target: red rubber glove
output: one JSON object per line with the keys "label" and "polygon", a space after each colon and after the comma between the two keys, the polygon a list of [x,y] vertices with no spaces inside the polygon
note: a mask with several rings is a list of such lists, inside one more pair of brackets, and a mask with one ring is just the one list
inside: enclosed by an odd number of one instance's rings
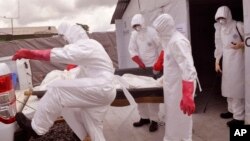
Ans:
{"label": "red rubber glove", "polygon": [[144,63],[143,63],[139,57],[140,56],[136,56],[132,57],[132,60],[138,64],[140,68],[145,69],[146,69],[146,67]]}
{"label": "red rubber glove", "polygon": [[68,71],[78,66],[73,64],[68,64],[66,68]]}
{"label": "red rubber glove", "polygon": [[161,52],[156,62],[153,67],[154,72],[155,71],[158,71],[159,72],[163,70],[164,56],[164,51],[161,51]]}
{"label": "red rubber glove", "polygon": [[180,103],[180,107],[184,114],[188,114],[189,117],[195,110],[195,105],[193,96],[194,88],[194,82],[186,81],[183,80],[182,82],[183,88],[183,96]]}
{"label": "red rubber glove", "polygon": [[22,59],[23,58],[28,59],[41,60],[46,61],[50,61],[50,55],[51,49],[45,50],[31,50],[25,49],[21,49],[19,50],[18,50],[12,58],[12,60]]}

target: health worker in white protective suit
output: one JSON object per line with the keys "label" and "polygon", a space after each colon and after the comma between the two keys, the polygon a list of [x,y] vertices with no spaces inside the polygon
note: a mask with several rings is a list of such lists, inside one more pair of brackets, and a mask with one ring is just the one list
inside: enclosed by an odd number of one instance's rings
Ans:
{"label": "health worker in white protective suit", "polygon": [[[151,67],[155,64],[157,64],[157,62],[156,61],[159,55],[161,50],[160,41],[158,36],[157,33],[154,28],[147,26],[145,26],[145,21],[142,15],[140,14],[135,14],[131,20],[131,24],[132,28],[136,31],[132,31],[128,49],[131,57],[134,62],[138,64],[140,68],[144,69],[147,67]],[[139,103],[138,105],[138,109],[140,117],[141,117],[139,121],[134,123],[133,124],[134,127],[140,127],[144,125],[150,124],[149,129],[150,132],[154,132],[158,129],[158,125],[157,121],[159,120],[158,114],[159,110],[159,104],[157,103]]]}
{"label": "health worker in white protective suit", "polygon": [[197,73],[195,68],[191,51],[191,47],[190,43],[186,37],[176,30],[175,23],[173,19],[170,15],[166,14],[162,14],[156,18],[153,24],[161,39],[162,46],[164,49],[164,75],[163,79],[164,96],[164,100],[166,112],[165,119],[165,132],[164,141],[192,141],[192,118],[191,114],[195,111],[194,95],[196,84]]}
{"label": "health worker in white protective suit", "polygon": [[[62,48],[55,48],[47,50],[32,50],[22,49],[16,52],[12,59],[15,60],[23,58],[55,62],[69,64],[76,64],[80,70],[80,72],[76,79],[70,80],[62,80],[56,81],[49,85],[46,93],[41,99],[37,110],[32,120],[27,119],[23,113],[17,113],[16,118],[18,125],[34,137],[38,137],[47,133],[56,119],[62,114],[74,114],[69,116],[78,120],[78,123],[70,121],[66,115],[66,120],[72,128],[71,122],[81,130],[75,133],[83,140],[88,133],[93,141],[105,141],[103,133],[103,121],[105,114],[116,95],[116,90],[113,84],[114,70],[111,60],[101,44],[94,40],[88,38],[85,31],[83,29],[79,33],[79,26],[75,26],[64,32],[64,36],[69,43]],[[81,110],[81,112],[76,112]]]}
{"label": "health worker in white protective suit", "polygon": [[[222,6],[218,8],[215,17],[216,22],[214,26],[215,26],[215,44],[216,48],[214,54],[216,59],[215,64],[215,68],[216,72],[222,72],[222,84],[221,88],[223,97],[227,97],[228,108],[228,112],[221,113],[220,117],[225,119],[232,118],[234,119],[226,123],[229,126],[240,125],[244,124],[245,113],[244,92],[244,48],[243,38],[244,33],[243,24],[244,23],[233,20],[230,9],[226,6]],[[219,63],[223,56],[222,67],[222,71],[219,64]]]}

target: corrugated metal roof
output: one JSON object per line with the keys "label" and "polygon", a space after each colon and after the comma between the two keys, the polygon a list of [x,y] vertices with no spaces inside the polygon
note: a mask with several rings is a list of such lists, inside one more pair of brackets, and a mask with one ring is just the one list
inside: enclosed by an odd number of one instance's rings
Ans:
{"label": "corrugated metal roof", "polygon": [[118,0],[118,2],[114,13],[111,20],[111,24],[114,24],[116,19],[121,19],[130,1],[131,0]]}
{"label": "corrugated metal roof", "polygon": [[[57,29],[53,26],[42,26],[40,27],[17,27],[13,28],[13,35],[27,35],[42,34],[57,34]],[[12,35],[12,28],[0,28],[0,35]]]}

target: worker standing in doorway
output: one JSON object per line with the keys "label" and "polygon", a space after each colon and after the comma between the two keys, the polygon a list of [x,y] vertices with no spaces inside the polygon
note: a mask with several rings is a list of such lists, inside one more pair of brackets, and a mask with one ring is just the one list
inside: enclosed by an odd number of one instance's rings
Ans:
{"label": "worker standing in doorway", "polygon": [[[244,91],[244,53],[243,32],[244,34],[243,27],[243,23],[233,20],[230,9],[226,6],[222,6],[218,8],[218,9],[215,15],[215,21],[216,19],[215,28],[215,46],[216,48],[214,54],[216,59],[215,64],[215,68],[216,72],[222,73],[222,84],[221,88],[223,97],[227,97],[228,111],[225,113],[221,113],[220,117],[226,119],[230,118],[234,119],[226,123],[229,127],[237,125],[244,125],[245,112]],[[219,63],[223,56],[222,66],[222,70],[219,64]]]}

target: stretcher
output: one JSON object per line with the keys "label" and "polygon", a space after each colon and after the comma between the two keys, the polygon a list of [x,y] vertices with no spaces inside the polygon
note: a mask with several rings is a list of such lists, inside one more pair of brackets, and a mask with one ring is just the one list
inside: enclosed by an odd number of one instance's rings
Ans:
{"label": "stretcher", "polygon": [[[145,88],[129,88],[128,90],[134,99],[136,103],[163,103],[164,100],[163,95],[163,88],[161,87],[149,87]],[[148,67],[150,68],[142,69],[138,68],[122,69],[117,69],[115,72],[115,74],[121,76],[126,73],[137,75],[148,76],[153,77],[156,79],[162,76],[162,73],[158,75],[153,75],[152,70],[152,68]],[[127,98],[126,98],[122,89],[117,89],[117,92],[116,97],[112,104],[110,105],[115,106],[124,106],[129,105]]]}
{"label": "stretcher", "polygon": [[[149,87],[145,88],[129,88],[127,89],[134,99],[136,103],[163,103],[164,100],[163,95],[163,88],[161,87]],[[115,74],[121,76],[126,73],[131,74],[137,75],[144,76],[154,77],[155,79],[160,77],[161,75],[162,77],[162,73],[158,75],[153,75],[152,72],[152,68],[141,69],[139,68],[131,68],[129,69],[117,69],[115,72]],[[114,106],[125,106],[129,105],[129,102],[124,94],[124,91],[120,88],[118,88],[115,100],[113,101],[111,105]],[[35,95],[39,98],[40,98],[44,95],[46,91],[36,91],[28,90],[30,91],[25,91],[25,95]]]}

